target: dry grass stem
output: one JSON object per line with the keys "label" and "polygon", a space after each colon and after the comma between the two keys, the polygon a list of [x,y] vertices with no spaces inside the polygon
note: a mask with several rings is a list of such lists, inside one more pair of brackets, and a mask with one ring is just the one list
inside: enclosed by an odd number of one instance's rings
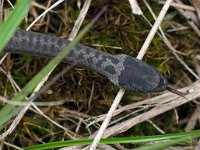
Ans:
{"label": "dry grass stem", "polygon": [[35,109],[35,111],[36,109],[38,113],[39,112],[41,116],[45,117],[45,118],[58,127],[64,130],[66,135],[68,135],[70,139],[77,139],[73,137],[75,136],[72,136],[76,134],[74,133],[68,129],[62,126],[58,123],[47,116],[35,105],[32,103],[32,105]]}
{"label": "dry grass stem", "polygon": [[98,145],[100,140],[104,133],[111,119],[114,112],[118,106],[125,92],[125,90],[124,89],[120,89],[115,98],[113,101],[113,102],[109,110],[107,115],[100,128],[95,136],[95,137],[91,146],[90,145],[90,150],[95,150],[97,146]]}
{"label": "dry grass stem", "polygon": [[4,60],[5,60],[8,55],[8,53],[7,53],[0,59],[0,63],[1,65]]}
{"label": "dry grass stem", "polygon": [[18,94],[18,90],[19,88],[14,80],[11,75],[10,72],[5,72],[7,71],[3,70],[4,69],[0,67],[0,71],[5,75],[11,84],[16,94],[17,92]]}
{"label": "dry grass stem", "polygon": [[170,5],[173,0],[167,0],[159,14],[153,26],[152,27],[152,28],[145,41],[137,57],[137,59],[142,59],[148,48],[152,40],[160,25],[167,12],[168,8],[169,10]]}
{"label": "dry grass stem", "polygon": [[79,31],[82,24],[84,20],[89,8],[91,4],[91,1],[93,0],[86,0],[84,3],[83,8],[82,8],[76,21],[74,26],[73,27],[73,28],[70,34],[68,39],[72,41],[76,36]]}
{"label": "dry grass stem", "polygon": [[[61,105],[65,103],[67,101],[61,100],[59,101],[45,102],[32,102],[37,106],[52,106]],[[20,102],[6,99],[5,97],[0,96],[0,101],[4,103],[15,105],[20,106],[25,106],[29,104],[29,102]]]}
{"label": "dry grass stem", "polygon": [[200,120],[199,113],[200,115],[200,106],[198,105],[196,109],[190,118],[185,128],[185,131],[190,131],[194,129],[196,125]]}
{"label": "dry grass stem", "polygon": [[[156,100],[155,99],[159,100],[161,99],[168,102],[161,104],[159,104],[151,109],[151,110],[144,112],[146,113],[140,114],[140,115],[125,121],[114,126],[110,127],[107,129],[105,131],[103,135],[104,138],[107,137],[121,133],[126,131],[132,127],[144,121],[148,120],[165,112],[172,109],[182,105],[191,101],[199,97],[200,97],[200,81],[198,81],[182,89],[179,90],[185,92],[186,92],[192,89],[193,91],[192,93],[188,93],[188,94],[184,96],[188,99],[185,99],[176,95],[172,93],[167,92],[164,94],[147,100],[152,101]],[[136,104],[137,106],[137,103]]]}
{"label": "dry grass stem", "polygon": [[[190,11],[195,11],[195,8],[191,6],[183,4],[173,2],[172,1],[171,6],[178,8],[179,8]],[[160,4],[164,4],[166,2],[162,0],[159,1]]]}
{"label": "dry grass stem", "polygon": [[199,19],[200,22],[200,1],[198,0],[192,0],[192,4],[193,4],[196,11],[197,15]]}
{"label": "dry grass stem", "polygon": [[63,2],[65,1],[63,0],[58,0],[57,2],[52,5],[52,6],[47,9],[33,21],[26,30],[29,31],[35,24],[37,22],[51,10]]}
{"label": "dry grass stem", "polygon": [[136,0],[129,0],[129,1],[131,8],[133,14],[136,15],[143,15],[143,13],[138,4]]}
{"label": "dry grass stem", "polygon": [[9,143],[5,141],[2,142],[6,145],[7,145],[16,150],[23,150],[23,149],[15,145]]}
{"label": "dry grass stem", "polygon": [[195,150],[199,150],[200,148],[200,139],[195,148]]}
{"label": "dry grass stem", "polygon": [[[33,1],[32,4],[32,6],[34,6],[41,9],[46,10],[49,8],[47,7],[46,7],[37,3],[38,2]],[[47,12],[54,12],[56,11],[50,10]]]}

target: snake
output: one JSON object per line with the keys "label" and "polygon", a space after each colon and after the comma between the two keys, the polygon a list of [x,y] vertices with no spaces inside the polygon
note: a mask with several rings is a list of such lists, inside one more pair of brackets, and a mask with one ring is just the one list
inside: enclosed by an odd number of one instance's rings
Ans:
{"label": "snake", "polygon": [[[95,49],[81,44],[77,44],[75,48],[69,52],[67,56],[63,60],[63,62],[69,63],[75,60],[77,64],[105,76],[114,84],[121,88],[126,90],[137,91],[145,93],[164,91],[167,87],[167,82],[164,76],[160,73],[154,68],[143,61],[135,58],[128,55],[122,54],[113,55],[105,52],[99,51]],[[29,31],[18,29],[14,34],[6,46],[3,52],[7,52],[19,54],[26,54],[44,57],[52,58],[59,54],[71,41],[65,39],[50,35]]]}

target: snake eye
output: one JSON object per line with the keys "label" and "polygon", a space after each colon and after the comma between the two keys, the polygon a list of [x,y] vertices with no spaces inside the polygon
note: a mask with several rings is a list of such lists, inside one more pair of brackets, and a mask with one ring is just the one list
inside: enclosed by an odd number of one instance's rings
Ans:
{"label": "snake eye", "polygon": [[167,87],[167,82],[165,78],[160,74],[160,80],[158,84],[155,88],[155,90],[154,88],[155,92],[164,91]]}

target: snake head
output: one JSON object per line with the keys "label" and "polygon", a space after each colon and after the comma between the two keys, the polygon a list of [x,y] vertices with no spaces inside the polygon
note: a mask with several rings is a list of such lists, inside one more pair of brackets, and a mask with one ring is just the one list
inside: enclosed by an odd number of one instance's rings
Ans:
{"label": "snake head", "polygon": [[123,62],[123,69],[121,69],[121,73],[118,77],[118,86],[128,90],[132,90],[139,91],[144,93],[157,92],[165,90],[167,86],[167,82],[165,78],[157,71],[154,68],[142,61],[127,55],[122,55],[124,54],[120,55],[117,55],[118,58],[123,57],[124,61]]}

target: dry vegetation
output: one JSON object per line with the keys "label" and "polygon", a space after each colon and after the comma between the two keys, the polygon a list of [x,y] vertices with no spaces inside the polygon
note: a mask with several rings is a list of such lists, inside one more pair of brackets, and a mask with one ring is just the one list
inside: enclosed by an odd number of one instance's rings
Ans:
{"label": "dry vegetation", "polygon": [[[62,126],[63,128],[57,126],[45,118],[32,108],[25,115],[11,135],[6,138],[6,142],[22,147],[42,142],[58,141],[63,139],[70,139],[90,136],[97,131],[101,123],[96,121],[99,115],[106,114],[118,90],[108,79],[96,73],[81,67],[76,66],[65,74],[58,80],[44,93],[35,100],[38,102],[54,102],[55,106],[38,106],[43,113]],[[136,125],[131,122],[130,128],[121,133],[117,131],[107,135],[124,136],[131,136],[154,135],[162,133],[173,133],[188,130],[199,129],[199,100],[195,99],[188,103],[191,99],[199,97],[199,93],[193,93],[192,97],[188,97],[188,101],[176,95],[159,93],[153,94],[143,94],[132,91],[127,91],[121,102],[119,108],[125,109],[112,119],[110,126],[115,130],[118,126],[115,125],[125,126],[125,121],[132,118],[136,118],[143,113],[146,118],[141,121],[134,120]],[[107,5],[108,9],[81,41],[81,43],[109,53],[116,54],[124,53],[136,57],[138,52],[145,40],[151,28],[143,16],[132,15],[130,5],[127,1],[114,1],[99,0],[92,2],[88,12],[81,27],[84,27],[100,11],[103,6]],[[199,30],[200,24],[200,6],[194,3],[190,3],[185,0],[181,1],[189,7],[184,12],[177,7],[170,7],[168,12],[161,25],[167,38],[175,49],[180,59],[192,69],[198,75],[200,75],[200,34]],[[171,87],[176,88],[181,88],[189,86],[188,90],[192,89],[198,90],[200,83],[193,84],[197,79],[178,60],[158,35],[156,35],[143,59],[144,61],[153,66],[163,74],[167,79]],[[16,94],[15,87],[11,82],[12,78],[19,87],[24,87],[29,80],[50,60],[48,59],[23,55],[9,54],[0,66],[0,95],[9,99]],[[80,2],[82,7],[84,1],[76,1],[71,0],[62,3],[39,20],[31,29],[33,31],[56,35],[67,39],[70,34],[80,11],[77,4]],[[43,10],[57,1],[52,0],[38,0],[31,8],[26,18],[27,22],[23,22],[20,27],[24,29],[45,10]],[[148,10],[144,3],[141,0],[139,3],[142,10],[147,19],[153,24],[154,20]],[[147,1],[150,5],[156,15],[158,15],[162,7],[158,1]],[[59,65],[51,75],[48,80],[49,81],[67,65],[63,63]],[[6,15],[10,5],[5,1],[2,10],[4,16]],[[155,100],[144,100],[157,95],[162,95]],[[145,116],[145,113],[154,109],[153,115]],[[168,108],[167,104],[171,104],[168,112],[162,112],[163,109]],[[191,26],[192,22],[197,27],[197,31]],[[62,101],[62,105],[56,105],[57,101]],[[193,16],[188,18],[191,12]],[[175,100],[177,104],[171,103]],[[163,106],[159,108],[156,106]],[[124,145],[126,147],[131,145]],[[177,107],[182,104],[184,105]]]}

